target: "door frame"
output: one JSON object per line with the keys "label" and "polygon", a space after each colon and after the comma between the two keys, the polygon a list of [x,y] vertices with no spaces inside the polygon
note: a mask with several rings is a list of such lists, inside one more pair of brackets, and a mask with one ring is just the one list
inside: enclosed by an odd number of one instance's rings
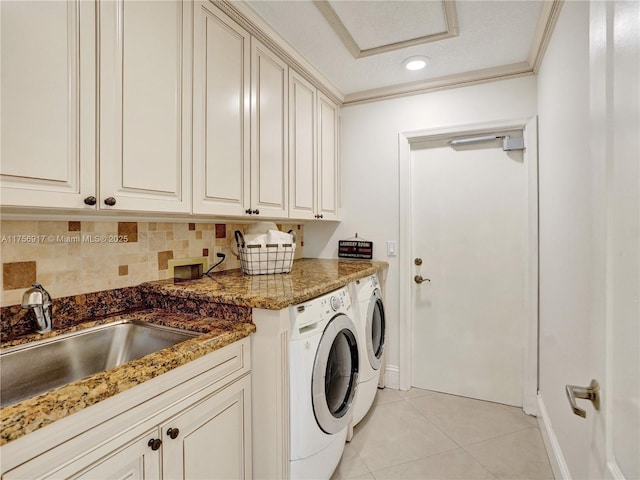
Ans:
{"label": "door frame", "polygon": [[527,321],[525,332],[525,349],[523,361],[523,409],[527,414],[537,415],[538,367],[538,328],[539,250],[538,213],[538,160],[537,137],[537,116],[528,118],[476,124],[458,125],[447,127],[406,132],[401,132],[398,137],[399,173],[399,223],[400,227],[399,238],[400,245],[399,262],[400,283],[399,288],[399,382],[401,390],[407,390],[411,387],[412,359],[411,337],[413,329],[411,299],[412,237],[412,198],[411,185],[412,171],[411,160],[412,146],[421,142],[455,136],[492,134],[506,130],[522,130],[525,148],[523,158],[526,166],[527,200],[527,208],[528,212],[526,241],[527,263],[527,275],[525,279],[525,310]]}

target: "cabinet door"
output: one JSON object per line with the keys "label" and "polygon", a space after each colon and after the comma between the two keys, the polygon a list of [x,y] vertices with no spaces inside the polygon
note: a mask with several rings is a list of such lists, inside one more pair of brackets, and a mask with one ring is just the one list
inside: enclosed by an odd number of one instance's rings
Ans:
{"label": "cabinet door", "polygon": [[95,208],[82,203],[86,196],[95,195],[95,69],[95,3],[86,1],[57,1],[0,2],[2,77],[1,82],[0,173],[1,201],[3,205]]}
{"label": "cabinet door", "polygon": [[153,451],[148,444],[150,439],[157,438],[158,430],[153,429],[121,449],[109,455],[75,475],[65,476],[67,478],[82,480],[106,479],[121,480],[161,480],[161,450]]}
{"label": "cabinet door", "polygon": [[[127,210],[174,212],[190,212],[191,89],[192,1],[131,1],[117,0],[100,3],[100,207]],[[115,206],[107,206],[104,202],[109,196],[116,200]]]}
{"label": "cabinet door", "polygon": [[195,10],[194,37],[194,77],[193,212],[204,214],[243,215],[249,207],[250,193],[250,97],[250,36],[246,31],[208,2],[197,2]]}
{"label": "cabinet door", "polygon": [[[215,394],[196,404],[162,426],[163,451],[163,473],[165,478],[174,479],[252,479],[251,456],[250,376],[247,375]],[[170,433],[177,435],[172,440]]]}
{"label": "cabinet door", "polygon": [[318,205],[317,212],[323,219],[338,220],[339,169],[338,154],[339,141],[338,128],[338,107],[322,93],[318,92]]}
{"label": "cabinet door", "polygon": [[287,217],[288,209],[288,66],[265,46],[252,37],[252,69],[251,142],[251,206],[255,215],[258,211],[260,216],[273,217]]}
{"label": "cabinet door", "polygon": [[[59,461],[44,460],[38,456],[3,475],[2,480],[14,480],[30,478],[51,478],[56,479],[63,478],[88,480],[101,479],[159,480],[161,471],[161,449],[154,451],[147,445],[150,439],[158,438],[159,430],[156,426],[137,436],[131,442],[126,442],[116,436],[109,443],[90,453],[75,450],[76,459],[65,464],[61,465]],[[88,460],[87,457],[94,457],[95,461]]]}
{"label": "cabinet door", "polygon": [[316,149],[316,88],[294,71],[290,69],[289,84],[289,214],[290,218],[309,219],[315,218],[316,212],[317,176]]}

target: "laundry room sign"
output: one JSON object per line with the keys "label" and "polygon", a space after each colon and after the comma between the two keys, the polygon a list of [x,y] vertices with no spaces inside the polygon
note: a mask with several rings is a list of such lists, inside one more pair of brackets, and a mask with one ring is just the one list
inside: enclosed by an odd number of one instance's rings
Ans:
{"label": "laundry room sign", "polygon": [[373,246],[373,242],[356,239],[350,240],[339,240],[338,257],[341,258],[366,259],[372,259]]}

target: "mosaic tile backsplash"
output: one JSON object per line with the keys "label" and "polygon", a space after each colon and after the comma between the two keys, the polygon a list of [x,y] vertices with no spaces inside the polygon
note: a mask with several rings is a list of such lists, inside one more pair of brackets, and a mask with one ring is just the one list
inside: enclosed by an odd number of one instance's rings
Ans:
{"label": "mosaic tile backsplash", "polygon": [[[41,283],[54,298],[138,285],[143,282],[169,278],[168,264],[171,259],[206,257],[210,266],[218,261],[217,253],[225,253],[226,259],[215,271],[239,268],[239,262],[231,249],[235,230],[244,230],[246,224],[218,223],[178,223],[148,222],[8,221],[0,221],[0,256],[2,263],[0,307],[19,304],[25,289],[35,282]],[[282,231],[295,230],[297,237],[295,259],[303,256],[303,225],[282,223],[277,226]]]}

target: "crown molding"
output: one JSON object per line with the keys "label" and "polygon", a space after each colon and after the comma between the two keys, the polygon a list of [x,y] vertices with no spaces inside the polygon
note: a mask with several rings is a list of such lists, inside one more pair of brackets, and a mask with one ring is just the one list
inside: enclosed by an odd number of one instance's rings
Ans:
{"label": "crown molding", "polygon": [[259,16],[243,1],[223,0],[208,0],[275,53],[292,68],[335,103],[341,105],[344,99],[344,93],[330,81],[302,56],[276,31]]}
{"label": "crown molding", "polygon": [[537,74],[558,19],[564,0],[553,0],[543,2],[527,61],[514,64],[451,75],[407,84],[403,84],[347,94],[344,98],[343,106],[365,103],[441,90],[466,86],[516,77]]}
{"label": "crown molding", "polygon": [[462,87],[504,79],[519,77],[534,74],[533,70],[527,62],[519,63],[451,75],[427,80],[364,91],[346,95],[342,105],[346,106],[424,93],[440,90]]}
{"label": "crown molding", "polygon": [[[453,88],[457,88],[477,84],[535,74],[538,72],[561,10],[564,0],[551,0],[542,2],[542,8],[535,31],[527,61],[508,65],[440,77],[406,84],[402,84],[352,93],[346,95],[303,57],[276,31],[242,1],[224,0],[209,0],[271,49],[300,74],[334,102],[345,106],[371,102]],[[443,0],[449,31],[458,34],[458,24],[454,0]],[[314,0],[314,3],[327,3]]]}
{"label": "crown molding", "polygon": [[367,49],[361,49],[345,25],[331,6],[328,0],[313,0],[314,4],[323,15],[332,28],[348,50],[356,59],[422,44],[441,40],[457,36],[459,32],[457,14],[454,0],[441,0],[446,27],[445,31],[437,33]]}
{"label": "crown molding", "polygon": [[538,72],[540,66],[560,13],[564,0],[543,1],[542,10],[536,28],[528,57],[528,62],[532,67],[534,74]]}

